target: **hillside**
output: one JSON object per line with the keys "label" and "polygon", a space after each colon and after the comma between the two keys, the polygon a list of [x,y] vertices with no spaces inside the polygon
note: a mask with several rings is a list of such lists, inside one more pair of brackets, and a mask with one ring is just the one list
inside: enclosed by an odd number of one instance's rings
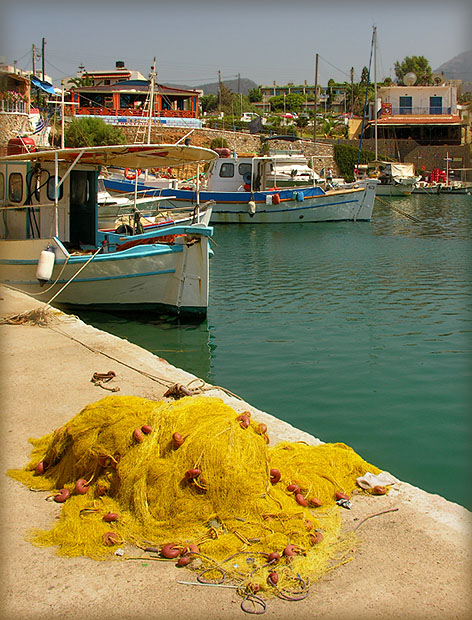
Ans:
{"label": "hillside", "polygon": [[464,82],[472,82],[472,50],[469,51],[465,52],[444,63],[434,70],[435,73],[443,73],[446,79],[456,79],[461,80]]}
{"label": "hillside", "polygon": [[[210,83],[191,87],[185,85],[167,84],[165,85],[183,89],[189,89],[202,90],[205,95],[210,94],[218,94],[219,85],[217,81],[213,83]],[[259,86],[253,81],[246,78],[239,79],[240,93],[247,96],[250,90]],[[238,78],[233,80],[223,80],[222,82],[224,86],[234,93],[238,93]]]}

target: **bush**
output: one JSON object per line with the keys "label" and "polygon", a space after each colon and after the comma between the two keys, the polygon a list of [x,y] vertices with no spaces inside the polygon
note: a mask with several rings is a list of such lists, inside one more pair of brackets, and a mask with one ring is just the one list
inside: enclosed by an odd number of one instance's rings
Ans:
{"label": "bush", "polygon": [[119,128],[109,125],[99,118],[79,118],[72,121],[67,127],[65,131],[65,146],[75,148],[121,144],[125,144],[127,141],[125,134]]}
{"label": "bush", "polygon": [[360,164],[365,164],[375,159],[375,154],[369,151],[361,151],[359,158],[359,149],[350,145],[336,144],[334,146],[334,158],[339,169],[341,176],[348,182],[352,182],[354,179],[354,168],[358,162],[358,157]]}
{"label": "bush", "polygon": [[216,148],[228,148],[228,144],[226,139],[222,137],[218,136],[220,137],[216,137],[211,141],[210,148],[214,150]]}

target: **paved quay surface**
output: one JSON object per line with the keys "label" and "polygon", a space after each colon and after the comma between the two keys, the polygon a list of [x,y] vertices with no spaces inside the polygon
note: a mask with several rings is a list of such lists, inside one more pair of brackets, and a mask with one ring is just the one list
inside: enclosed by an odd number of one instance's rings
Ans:
{"label": "paved quay surface", "polygon": [[[177,584],[178,580],[194,581],[194,575],[169,563],[138,563],[57,557],[52,549],[36,548],[24,539],[31,527],[49,528],[60,507],[44,500],[43,493],[33,493],[4,474],[7,469],[23,467],[30,458],[29,437],[40,437],[66,422],[85,406],[110,394],[90,381],[93,373],[113,370],[117,377],[107,385],[120,387],[119,395],[133,395],[158,400],[172,383],[187,384],[196,378],[137,346],[96,329],[69,315],[60,315],[49,326],[0,324],[2,433],[1,468],[1,587],[0,616],[1,620],[46,619],[102,620],[167,619],[183,615],[187,620],[244,618],[240,597],[231,589]],[[311,586],[309,598],[297,603],[269,598],[264,617],[279,619],[367,620],[378,619],[467,619],[472,617],[471,558],[471,513],[462,507],[398,480],[387,497],[353,496],[352,510],[343,510],[344,527],[352,529],[366,517],[394,507],[399,510],[368,519],[358,530],[360,541],[352,561],[335,570]],[[320,441],[216,388],[205,393],[220,397],[238,411],[251,410],[254,418],[267,424],[272,444],[280,440],[316,442]],[[0,317],[8,316],[41,307],[40,303],[16,291],[0,287]]]}

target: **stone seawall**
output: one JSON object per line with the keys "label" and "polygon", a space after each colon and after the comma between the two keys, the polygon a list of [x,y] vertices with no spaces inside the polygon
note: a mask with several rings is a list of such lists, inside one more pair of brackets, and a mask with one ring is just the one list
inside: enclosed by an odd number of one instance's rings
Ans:
{"label": "stone seawall", "polygon": [[[188,135],[191,145],[209,148],[213,140],[220,137],[224,139],[231,150],[237,153],[259,153],[266,137],[264,134],[252,134],[240,132],[217,130],[208,128],[196,129],[192,131],[182,128],[164,127],[152,128],[151,137],[151,143],[174,143]],[[315,155],[314,168],[318,174],[323,168],[332,168],[334,172],[338,174],[337,166],[334,160],[334,152],[333,145],[324,141],[318,141],[314,145],[312,140],[300,139],[294,142],[289,142],[282,140],[270,140],[271,149],[288,149],[301,150],[308,159]],[[131,143],[135,141],[136,128],[121,128]]]}

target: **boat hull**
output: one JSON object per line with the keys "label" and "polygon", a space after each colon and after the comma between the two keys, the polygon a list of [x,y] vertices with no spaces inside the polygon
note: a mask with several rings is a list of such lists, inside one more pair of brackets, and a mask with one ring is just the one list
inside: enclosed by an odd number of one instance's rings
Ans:
{"label": "boat hull", "polygon": [[[155,244],[137,245],[121,252],[99,254],[78,274],[79,269],[90,259],[93,253],[68,256],[57,239],[42,240],[3,241],[0,248],[0,278],[2,282],[46,302],[52,299],[66,283],[71,281],[54,300],[56,305],[86,308],[106,309],[111,311],[164,309],[177,314],[192,314],[202,316],[206,314],[208,304],[209,260],[208,237],[196,237],[191,245],[178,238],[175,245]],[[42,288],[35,276],[39,255],[49,242],[54,248],[57,257],[51,279]]]}
{"label": "boat hull", "polygon": [[[355,187],[339,190],[333,190],[325,193],[318,187],[273,190],[261,192],[226,192],[204,191],[199,192],[199,202],[213,201],[211,223],[289,223],[343,221],[370,221],[372,214],[377,184],[376,179],[357,183]],[[186,208],[195,207],[197,200],[197,192],[189,190],[171,189],[173,190],[161,190],[161,195],[165,196],[167,192],[173,194],[173,203]]]}

